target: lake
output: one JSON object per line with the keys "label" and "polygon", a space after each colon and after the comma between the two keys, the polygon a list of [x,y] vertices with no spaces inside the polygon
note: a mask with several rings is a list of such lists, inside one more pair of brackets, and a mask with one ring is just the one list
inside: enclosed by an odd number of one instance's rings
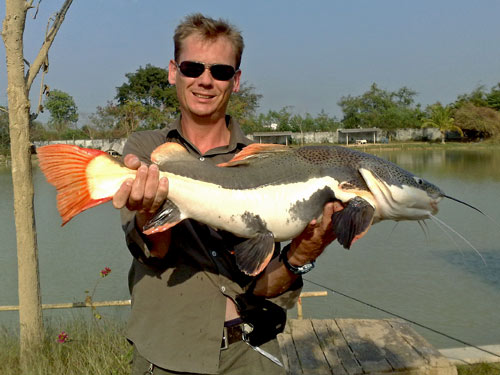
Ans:
{"label": "lake", "polygon": [[[457,235],[429,220],[423,228],[415,222],[383,222],[376,225],[347,252],[335,241],[318,260],[316,269],[305,276],[305,291],[323,290],[308,280],[360,300],[363,304],[329,291],[328,296],[304,299],[304,316],[316,318],[348,317],[353,318],[391,318],[388,314],[367,305],[373,305],[470,343],[478,345],[500,344],[500,224],[500,149],[470,147],[458,149],[437,148],[373,152],[440,186],[449,195],[478,207],[491,217],[495,222],[465,206],[447,199],[441,202],[438,217],[466,238],[479,252],[481,256]],[[97,283],[94,300],[114,300],[129,299],[127,275],[131,257],[124,244],[118,213],[109,203],[83,213],[61,228],[56,206],[54,189],[46,183],[39,169],[34,169],[36,218],[43,303],[55,303],[84,301],[86,289],[91,292]],[[10,170],[0,168],[0,188],[2,192],[0,203],[0,272],[3,281],[0,290],[0,305],[17,305],[17,263]],[[414,327],[437,347],[454,347],[460,344],[430,331]],[[44,316],[50,319],[63,316],[88,316],[89,311],[44,310]],[[105,319],[126,318],[128,307],[98,309]],[[0,325],[17,325],[17,312],[0,312]],[[105,267],[111,268],[111,274],[105,278],[100,278],[100,271]],[[289,316],[297,316],[294,309]]]}

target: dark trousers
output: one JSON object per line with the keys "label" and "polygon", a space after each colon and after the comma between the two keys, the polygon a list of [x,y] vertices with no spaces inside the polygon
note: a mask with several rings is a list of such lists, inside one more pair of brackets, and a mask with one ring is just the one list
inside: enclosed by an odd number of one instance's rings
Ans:
{"label": "dark trousers", "polygon": [[[220,352],[220,357],[219,374],[228,375],[285,375],[285,369],[277,365],[267,358],[254,350],[244,342],[242,341],[231,344],[227,349]],[[147,374],[151,364],[143,357],[138,352],[134,346],[134,352],[132,370],[131,375],[142,375]],[[278,341],[274,339],[262,345],[261,348],[275,356],[281,360],[281,356]],[[153,371],[153,375],[177,375],[181,374],[188,375],[200,375],[198,374],[171,371],[154,366]]]}

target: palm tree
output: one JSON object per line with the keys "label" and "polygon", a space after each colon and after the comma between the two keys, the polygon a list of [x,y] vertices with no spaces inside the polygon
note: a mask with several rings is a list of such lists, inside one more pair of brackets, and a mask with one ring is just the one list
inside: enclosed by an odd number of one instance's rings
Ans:
{"label": "palm tree", "polygon": [[426,109],[430,114],[429,118],[423,122],[422,127],[434,127],[439,129],[441,133],[441,140],[444,145],[445,141],[446,131],[457,131],[463,138],[464,134],[461,128],[454,124],[454,119],[452,116],[452,108],[448,106],[443,107],[441,103],[437,102]]}

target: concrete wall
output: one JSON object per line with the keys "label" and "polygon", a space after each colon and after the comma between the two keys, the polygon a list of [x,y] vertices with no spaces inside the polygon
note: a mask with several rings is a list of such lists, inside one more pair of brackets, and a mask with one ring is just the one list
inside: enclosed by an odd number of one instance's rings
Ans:
{"label": "concrete wall", "polygon": [[[400,129],[389,132],[382,130],[378,133],[377,139],[387,138],[390,141],[422,141],[424,140],[435,141],[440,139],[441,135],[439,130],[435,128],[426,128],[424,129]],[[98,149],[106,152],[113,151],[121,155],[126,141],[124,137],[123,139],[106,139],[84,140],[74,140],[34,142],[35,147],[51,144],[73,144],[81,147]],[[303,143],[338,143],[338,132],[306,132],[304,133],[293,133],[291,137],[294,144],[301,144],[303,139]],[[248,135],[249,139],[253,139],[252,135]],[[368,141],[371,142],[373,138],[369,138]]]}

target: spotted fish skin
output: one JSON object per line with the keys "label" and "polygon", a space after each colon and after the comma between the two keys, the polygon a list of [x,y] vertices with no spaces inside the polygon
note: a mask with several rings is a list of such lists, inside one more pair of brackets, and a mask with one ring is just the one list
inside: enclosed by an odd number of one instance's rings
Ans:
{"label": "spotted fish skin", "polygon": [[[278,146],[275,150],[252,154],[250,158],[227,163],[225,168],[209,165],[185,154],[178,158],[170,157],[159,162],[160,169],[171,178],[171,198],[185,216],[211,222],[212,226],[233,232],[242,237],[253,237],[256,227],[265,228],[272,232],[277,240],[286,240],[298,235],[310,221],[321,215],[324,204],[334,200],[339,200],[346,204],[356,196],[367,201],[374,208],[373,223],[384,219],[403,220],[419,220],[435,211],[437,202],[443,194],[439,188],[392,163],[373,155],[338,146],[309,146],[293,149],[283,149]],[[187,186],[176,188],[178,177],[201,189],[197,192],[182,192]],[[411,197],[409,204],[413,210],[395,210],[402,200],[397,201],[398,195]],[[188,194],[212,197],[211,202],[189,199]],[[249,221],[249,217],[259,218],[255,222]],[[206,208],[217,215],[208,214]],[[414,212],[421,207],[423,212]],[[222,201],[227,208],[221,207]],[[183,196],[176,200],[176,195]]]}

